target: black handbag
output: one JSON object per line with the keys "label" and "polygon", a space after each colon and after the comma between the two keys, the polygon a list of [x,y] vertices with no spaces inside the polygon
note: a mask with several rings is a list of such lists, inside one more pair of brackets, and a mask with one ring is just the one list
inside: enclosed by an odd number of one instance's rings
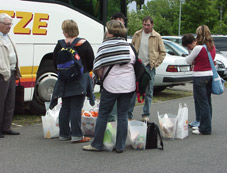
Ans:
{"label": "black handbag", "polygon": [[[157,125],[153,122],[147,122],[147,134],[146,145],[146,149],[152,149],[157,148],[163,150],[164,148],[164,146],[158,125]],[[158,148],[158,138],[159,137],[161,149],[159,146]]]}
{"label": "black handbag", "polygon": [[17,114],[24,114],[24,86],[21,85],[20,81],[19,79],[18,85],[16,85],[15,101],[15,108],[14,113]]}
{"label": "black handbag", "polygon": [[[136,78],[136,91],[137,99],[139,103],[143,103],[144,101],[145,93],[147,86],[148,86],[151,79],[151,77],[148,69],[142,62],[138,57],[137,53],[135,49],[131,43],[130,45],[131,47],[134,52],[135,56],[136,56],[136,60],[134,65],[134,69]],[[142,100],[141,98],[142,96]]]}

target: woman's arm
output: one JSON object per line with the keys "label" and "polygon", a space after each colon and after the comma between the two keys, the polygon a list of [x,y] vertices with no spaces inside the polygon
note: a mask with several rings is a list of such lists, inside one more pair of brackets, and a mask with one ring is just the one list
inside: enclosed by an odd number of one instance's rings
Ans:
{"label": "woman's arm", "polygon": [[197,46],[195,46],[191,53],[186,57],[186,62],[191,65],[195,63],[194,62],[195,59],[198,55],[202,49],[203,46],[199,45]]}

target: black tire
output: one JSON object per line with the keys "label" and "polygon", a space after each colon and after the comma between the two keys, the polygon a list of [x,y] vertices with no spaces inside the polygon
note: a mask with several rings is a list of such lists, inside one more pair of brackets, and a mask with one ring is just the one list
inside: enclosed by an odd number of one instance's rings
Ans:
{"label": "black tire", "polygon": [[44,60],[46,61],[42,62],[38,70],[37,75],[36,82],[34,90],[33,99],[30,104],[30,110],[33,114],[37,115],[41,115],[45,114],[46,111],[45,106],[45,102],[51,101],[50,100],[51,95],[53,92],[54,86],[57,79],[56,69],[54,68],[53,61],[51,60]]}
{"label": "black tire", "polygon": [[166,89],[166,86],[160,86],[158,87],[154,87],[154,92],[157,93],[161,92]]}

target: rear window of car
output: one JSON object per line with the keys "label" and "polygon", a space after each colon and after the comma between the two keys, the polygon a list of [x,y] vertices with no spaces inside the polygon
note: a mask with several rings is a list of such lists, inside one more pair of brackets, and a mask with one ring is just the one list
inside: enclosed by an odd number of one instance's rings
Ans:
{"label": "rear window of car", "polygon": [[227,37],[219,37],[213,36],[213,38],[216,48],[221,51],[227,51]]}

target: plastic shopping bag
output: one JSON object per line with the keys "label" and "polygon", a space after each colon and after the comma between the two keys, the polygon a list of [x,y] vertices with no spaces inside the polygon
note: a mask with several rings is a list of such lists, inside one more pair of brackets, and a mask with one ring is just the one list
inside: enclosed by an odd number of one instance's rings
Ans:
{"label": "plastic shopping bag", "polygon": [[117,122],[108,122],[107,125],[104,135],[103,144],[103,150],[112,151],[116,144],[116,132]]}
{"label": "plastic shopping bag", "polygon": [[176,126],[177,119],[176,115],[170,114],[159,115],[159,114],[158,112],[158,116],[160,128],[161,133],[163,137],[163,138],[168,139],[173,139],[175,138]]}
{"label": "plastic shopping bag", "polygon": [[85,111],[98,110],[99,106],[99,103],[100,101],[96,99],[95,101],[95,105],[93,106],[91,106],[89,100],[87,99],[85,99],[84,104],[82,110],[83,113]]}
{"label": "plastic shopping bag", "polygon": [[176,135],[175,138],[182,139],[188,136],[188,108],[185,102],[184,106],[183,107],[181,103],[180,102],[179,107],[177,117]]}
{"label": "plastic shopping bag", "polygon": [[147,123],[141,121],[133,120],[134,121],[129,121],[128,128],[129,126],[129,137],[130,143],[133,148],[134,149],[141,150],[145,150],[146,146],[147,127]]}
{"label": "plastic shopping bag", "polygon": [[95,131],[95,127],[96,123],[97,115],[98,114],[97,111],[93,110],[95,111],[84,111],[82,114],[81,123],[81,127],[82,131],[85,136],[94,136]]}
{"label": "plastic shopping bag", "polygon": [[56,124],[56,122],[58,118],[61,107],[61,103],[59,103],[59,104],[55,106],[52,110],[50,109],[47,110],[46,115],[41,117],[42,121],[43,131],[44,138],[49,138],[47,139],[59,137],[59,128]]}

